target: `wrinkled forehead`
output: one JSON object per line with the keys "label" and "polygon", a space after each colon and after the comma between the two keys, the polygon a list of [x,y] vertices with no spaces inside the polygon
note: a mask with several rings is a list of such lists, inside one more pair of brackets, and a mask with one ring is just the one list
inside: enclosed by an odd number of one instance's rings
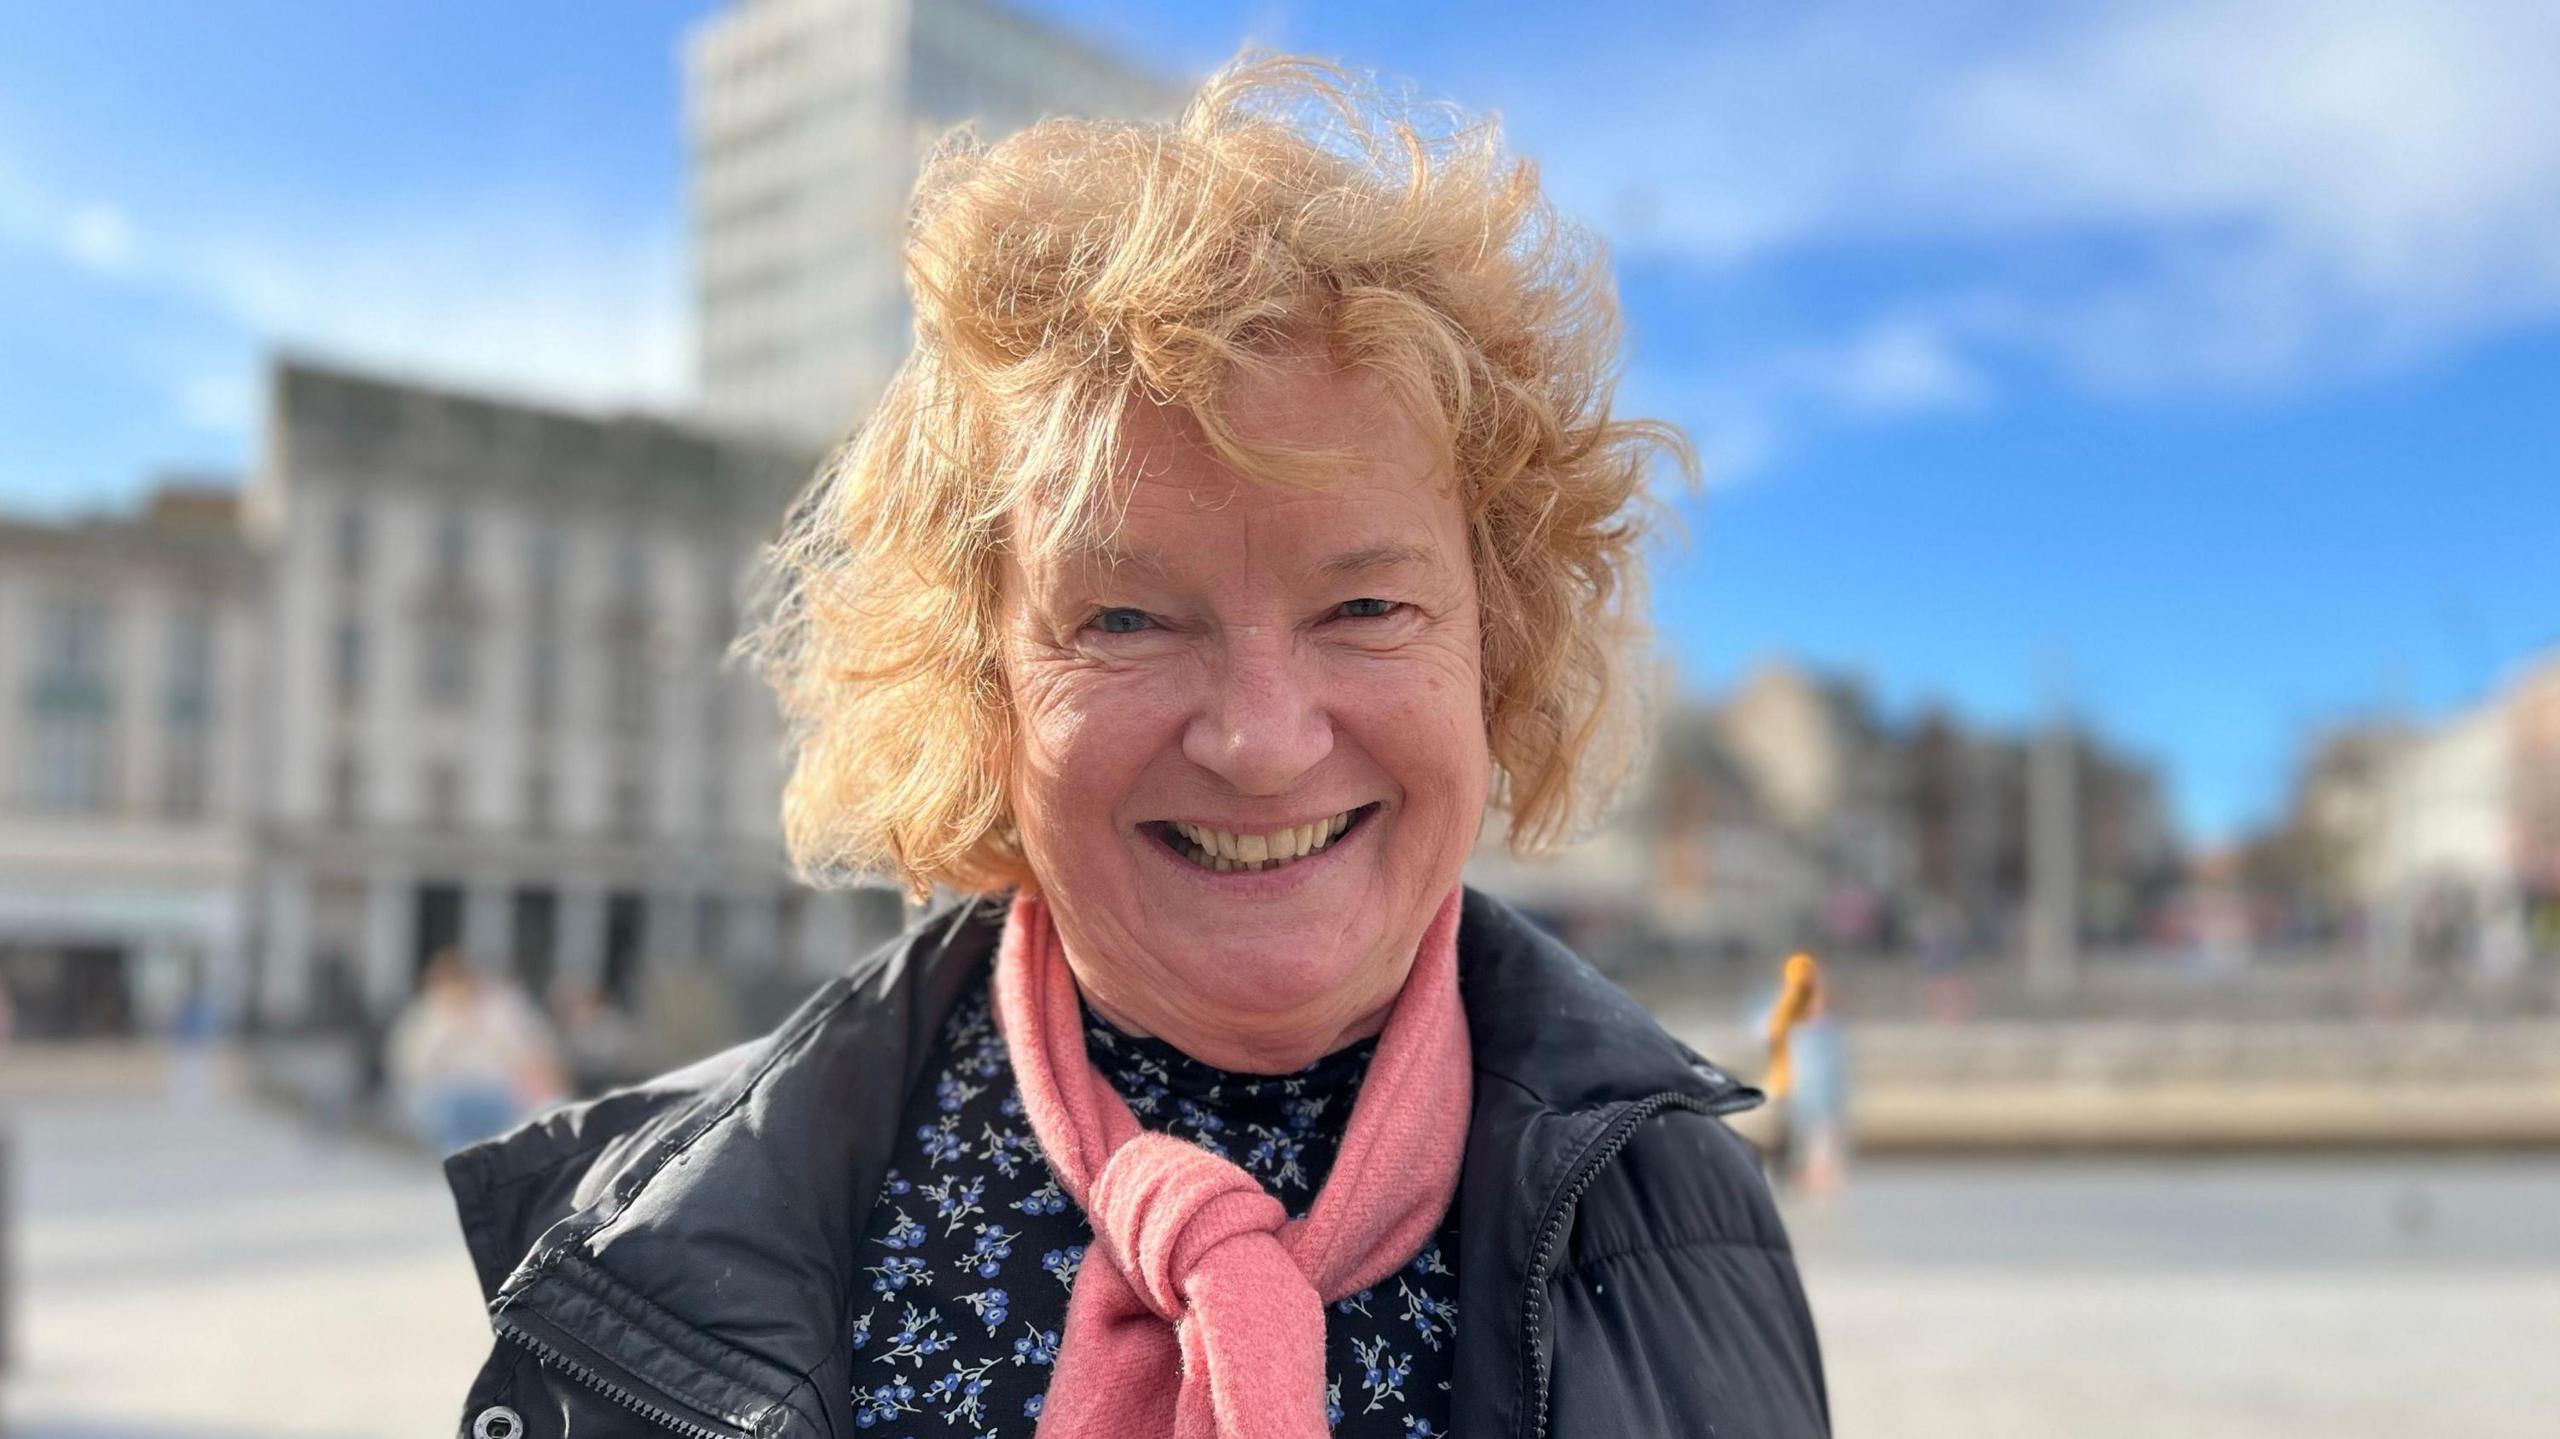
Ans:
{"label": "wrinkled forehead", "polygon": [[1419,414],[1386,379],[1370,371],[1285,365],[1237,375],[1214,415],[1144,398],[1128,403],[1116,417],[1108,463],[1086,472],[1095,478],[1033,487],[1008,515],[1008,547],[1021,557],[1056,563],[1159,566],[1164,562],[1132,534],[1133,523],[1170,513],[1231,516],[1239,524],[1263,521],[1275,509],[1336,520],[1401,499],[1434,507],[1456,487],[1443,430],[1433,415]]}
{"label": "wrinkled forehead", "polygon": [[[1279,452],[1341,449],[1376,455],[1429,445],[1437,430],[1417,408],[1416,399],[1380,369],[1339,364],[1313,342],[1301,341],[1282,345],[1231,371],[1219,394],[1215,415],[1239,441],[1258,449]],[[1177,405],[1134,406],[1128,420],[1169,439],[1198,438],[1205,428],[1200,417]]]}

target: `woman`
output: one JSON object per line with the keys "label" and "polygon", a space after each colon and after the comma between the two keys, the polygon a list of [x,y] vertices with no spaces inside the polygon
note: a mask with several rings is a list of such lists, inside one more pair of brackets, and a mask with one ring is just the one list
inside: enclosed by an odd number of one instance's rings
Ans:
{"label": "woman", "polygon": [[908,247],[918,345],[874,417],[793,516],[759,650],[794,729],[786,833],[803,868],[823,877],[880,869],[959,896],[830,986],[770,1037],[459,1155],[449,1167],[500,1340],[468,1397],[472,1433],[755,1435],[1813,1435],[1828,1426],[1814,1335],[1781,1228],[1746,1149],[1717,1119],[1758,1097],[1669,1038],[1624,994],[1458,875],[1490,809],[1530,851],[1584,823],[1623,773],[1630,708],[1624,674],[1646,464],[1677,435],[1608,413],[1615,310],[1600,262],[1484,126],[1426,125],[1322,67],[1263,61],[1220,76],[1173,126],[1057,122],[929,165]]}

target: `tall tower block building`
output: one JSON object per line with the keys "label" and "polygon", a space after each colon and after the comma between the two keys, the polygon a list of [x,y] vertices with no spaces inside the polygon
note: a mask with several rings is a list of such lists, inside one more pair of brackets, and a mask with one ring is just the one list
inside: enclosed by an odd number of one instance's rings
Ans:
{"label": "tall tower block building", "polygon": [[698,384],[704,416],[713,426],[816,446],[837,440],[866,412],[907,350],[910,320],[898,261],[901,231],[921,158],[951,127],[970,122],[989,140],[1054,115],[1136,116],[1172,113],[1182,91],[1050,27],[978,0],[742,0],[699,24],[685,44]]}

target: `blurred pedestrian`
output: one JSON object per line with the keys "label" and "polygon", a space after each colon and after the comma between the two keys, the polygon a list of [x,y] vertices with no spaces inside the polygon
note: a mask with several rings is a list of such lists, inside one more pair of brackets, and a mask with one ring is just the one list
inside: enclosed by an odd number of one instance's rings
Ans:
{"label": "blurred pedestrian", "polygon": [[1848,1081],[1844,1038],[1831,1010],[1828,989],[1819,964],[1811,954],[1798,953],[1787,959],[1781,990],[1763,1024],[1770,1058],[1762,1087],[1784,1114],[1784,1133],[1775,1164],[1780,1179],[1794,1192],[1817,1200],[1834,1196],[1844,1183],[1847,1160],[1846,1109]]}
{"label": "blurred pedestrian", "polygon": [[388,1070],[395,1099],[419,1136],[443,1154],[511,1128],[522,1119],[568,1097],[558,1046],[531,1001],[513,983],[478,972],[458,949],[446,948],[430,959],[418,994],[395,1022],[387,1043]]}
{"label": "blurred pedestrian", "polygon": [[220,1015],[212,988],[200,966],[190,966],[185,996],[172,1016],[169,1029],[168,1072],[170,1103],[181,1110],[197,1110],[208,1106],[214,1091],[214,1058],[220,1036]]}

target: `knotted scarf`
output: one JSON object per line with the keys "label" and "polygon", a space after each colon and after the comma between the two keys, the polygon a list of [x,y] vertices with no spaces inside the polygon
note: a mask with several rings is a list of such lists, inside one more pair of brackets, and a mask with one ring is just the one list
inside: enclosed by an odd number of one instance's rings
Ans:
{"label": "knotted scarf", "polygon": [[1025,892],[1009,911],[994,978],[996,1008],[1024,1107],[1051,1169],[1096,1233],[1072,1287],[1055,1376],[1042,1403],[1040,1439],[1326,1439],[1324,1306],[1382,1280],[1413,1256],[1439,1225],[1457,1185],[1472,1100],[1469,1037],[1457,986],[1455,942],[1461,900],[1454,889],[1429,925],[1358,1093],[1337,1158],[1307,1216],[1294,1220],[1251,1174],[1196,1145],[1145,1129],[1087,1056],[1077,990],[1045,903]]}

